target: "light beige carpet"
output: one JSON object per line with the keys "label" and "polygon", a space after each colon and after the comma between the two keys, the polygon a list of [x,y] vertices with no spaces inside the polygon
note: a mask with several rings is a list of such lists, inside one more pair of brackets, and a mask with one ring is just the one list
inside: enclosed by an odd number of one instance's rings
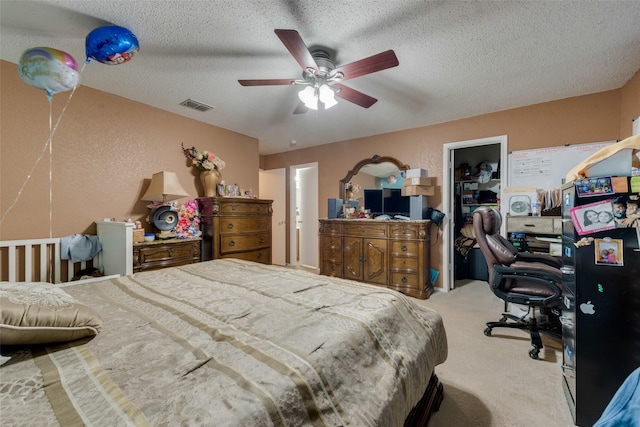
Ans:
{"label": "light beige carpet", "polygon": [[486,282],[472,281],[447,293],[435,292],[430,299],[418,302],[434,309],[442,315],[447,333],[449,348],[448,358],[445,363],[436,367],[436,373],[444,387],[444,398],[439,411],[433,414],[428,427],[488,426],[503,427],[569,427],[574,425],[562,388],[562,341],[543,334],[543,347],[538,360],[531,359],[528,354],[531,348],[528,331],[495,328],[491,337],[484,336],[485,322],[499,320],[504,307],[503,302],[494,295]]}

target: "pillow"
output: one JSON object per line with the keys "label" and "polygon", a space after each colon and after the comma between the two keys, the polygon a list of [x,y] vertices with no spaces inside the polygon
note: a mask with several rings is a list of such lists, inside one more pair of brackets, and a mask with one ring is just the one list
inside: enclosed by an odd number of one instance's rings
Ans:
{"label": "pillow", "polygon": [[59,287],[51,284],[38,282],[28,283],[0,282],[0,345],[26,345],[65,342],[96,335],[102,328],[102,318],[91,308],[78,302]]}

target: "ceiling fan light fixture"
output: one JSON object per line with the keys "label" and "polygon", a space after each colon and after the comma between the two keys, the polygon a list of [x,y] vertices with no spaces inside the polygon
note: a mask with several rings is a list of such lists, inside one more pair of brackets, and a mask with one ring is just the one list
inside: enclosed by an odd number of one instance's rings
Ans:
{"label": "ceiling fan light fixture", "polygon": [[298,94],[299,99],[304,103],[305,107],[314,110],[318,110],[318,97],[315,92],[315,88],[311,86],[307,86],[301,91]]}
{"label": "ceiling fan light fixture", "polygon": [[325,109],[328,109],[336,105],[338,103],[335,99],[335,94],[333,90],[328,85],[324,84],[319,87],[319,100],[324,103]]}

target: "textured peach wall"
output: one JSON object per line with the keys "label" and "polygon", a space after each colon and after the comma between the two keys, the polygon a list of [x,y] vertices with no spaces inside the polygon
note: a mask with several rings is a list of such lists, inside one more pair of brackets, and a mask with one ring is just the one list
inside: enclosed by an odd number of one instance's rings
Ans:
{"label": "textured peach wall", "polygon": [[[640,71],[622,89],[576,97],[493,113],[445,123],[357,139],[267,156],[261,158],[261,166],[265,169],[282,168],[317,161],[319,170],[319,217],[327,217],[327,199],[339,197],[339,182],[357,162],[376,154],[392,156],[414,168],[427,168],[429,176],[437,177],[438,192],[429,201],[430,207],[442,207],[443,144],[448,143],[501,135],[508,135],[508,152],[519,150],[622,139],[631,134],[630,119],[640,115]],[[442,244],[432,247],[432,267],[442,271]],[[441,286],[441,279],[438,280],[437,286]]]}
{"label": "textured peach wall", "polygon": [[[144,219],[148,213],[145,202],[139,200],[146,189],[153,173],[163,170],[176,172],[182,185],[193,199],[203,192],[196,169],[189,165],[180,148],[181,143],[212,151],[228,163],[222,174],[225,181],[258,191],[259,175],[258,141],[254,138],[189,119],[103,92],[80,86],[73,95],[53,137],[52,154],[52,236],[57,237],[81,232],[95,233],[94,221],[107,217]],[[49,104],[44,91],[29,86],[20,79],[16,65],[0,60],[0,189],[0,218],[5,214],[15,199],[32,166],[44,147],[49,135]],[[49,154],[47,149],[15,205],[0,224],[0,237],[4,240],[49,237]],[[72,91],[54,94],[52,105],[54,125]]]}

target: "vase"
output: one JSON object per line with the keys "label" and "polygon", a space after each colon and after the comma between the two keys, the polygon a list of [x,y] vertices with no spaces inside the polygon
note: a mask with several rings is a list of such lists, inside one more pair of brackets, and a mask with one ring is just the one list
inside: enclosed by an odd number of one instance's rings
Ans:
{"label": "vase", "polygon": [[348,200],[352,200],[354,197],[354,193],[352,191],[348,191],[348,189],[345,193],[346,199]]}
{"label": "vase", "polygon": [[201,171],[200,176],[202,184],[204,188],[204,197],[216,197],[217,185],[221,180],[221,175],[218,169],[214,170],[207,170]]}

